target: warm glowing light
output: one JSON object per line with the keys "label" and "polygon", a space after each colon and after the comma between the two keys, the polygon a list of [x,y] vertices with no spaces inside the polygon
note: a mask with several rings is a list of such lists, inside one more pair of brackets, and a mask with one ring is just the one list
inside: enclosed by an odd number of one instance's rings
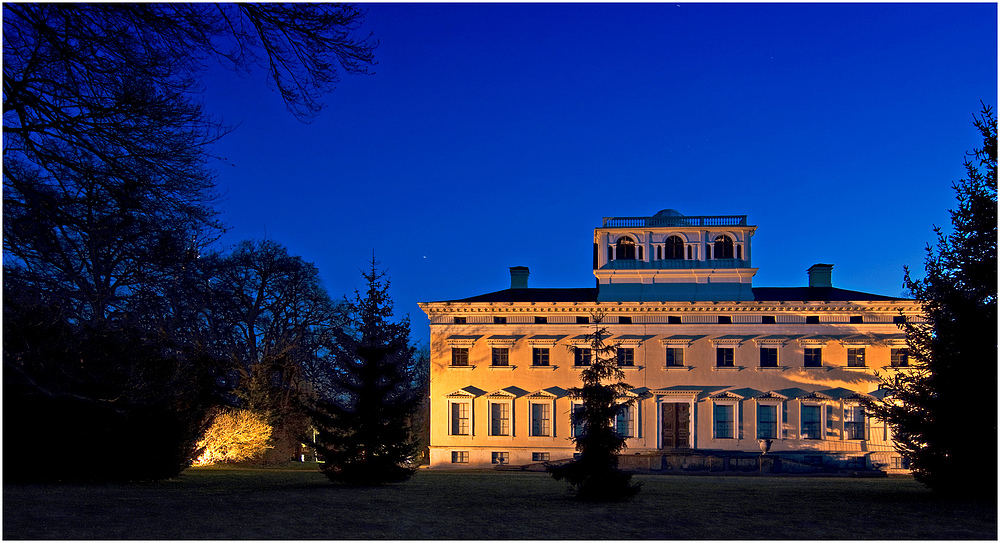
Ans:
{"label": "warm glowing light", "polygon": [[218,414],[198,445],[204,448],[203,453],[195,460],[194,465],[209,465],[221,462],[236,462],[256,458],[272,446],[268,445],[273,429],[262,415],[243,409],[227,409]]}

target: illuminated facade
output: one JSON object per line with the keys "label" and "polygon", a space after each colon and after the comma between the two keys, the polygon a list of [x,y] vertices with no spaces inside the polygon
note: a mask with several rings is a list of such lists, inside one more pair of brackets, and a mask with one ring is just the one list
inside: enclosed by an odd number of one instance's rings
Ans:
{"label": "illuminated facade", "polygon": [[595,330],[594,317],[603,313],[602,326],[608,330],[636,402],[621,412],[614,424],[627,439],[626,455],[639,457],[652,469],[661,469],[667,456],[724,454],[751,456],[769,447],[768,455],[803,464],[895,470],[904,467],[882,422],[865,416],[864,401],[879,395],[877,376],[907,365],[905,338],[897,326],[900,318],[920,315],[916,302],[832,287],[832,265],[816,264],[808,270],[808,287],[764,288],[752,287],[751,240],[757,226],[748,225],[746,216],[685,216],[667,209],[652,217],[608,217],[594,232],[594,271],[597,288],[528,289],[528,268],[511,267],[511,288],[460,300],[420,303],[431,323],[430,445],[431,467],[486,467],[498,463],[520,465],[571,458],[575,451],[570,413],[575,403],[566,390],[580,384],[580,372],[591,360],[585,335]]}

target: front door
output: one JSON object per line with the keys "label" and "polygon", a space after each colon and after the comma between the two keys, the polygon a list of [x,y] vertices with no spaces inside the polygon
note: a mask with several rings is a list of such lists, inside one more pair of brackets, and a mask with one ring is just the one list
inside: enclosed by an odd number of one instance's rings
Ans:
{"label": "front door", "polygon": [[690,447],[689,440],[690,405],[687,403],[661,403],[661,423],[662,449],[686,448]]}

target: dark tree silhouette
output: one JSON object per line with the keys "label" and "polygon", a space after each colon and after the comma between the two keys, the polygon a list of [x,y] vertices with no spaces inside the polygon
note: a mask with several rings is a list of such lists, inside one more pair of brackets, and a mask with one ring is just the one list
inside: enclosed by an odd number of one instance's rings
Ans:
{"label": "dark tree silhouette", "polygon": [[951,211],[952,231],[949,235],[936,226],[937,244],[926,248],[925,277],[914,280],[906,269],[905,285],[923,307],[923,321],[904,324],[909,350],[909,366],[882,377],[882,386],[887,392],[884,401],[873,404],[874,415],[887,421],[892,429],[897,449],[908,460],[916,478],[935,491],[945,494],[996,500],[997,484],[997,315],[997,121],[991,106],[985,106],[974,123],[983,139],[982,147],[970,154],[965,163],[968,178],[953,183],[959,206]]}
{"label": "dark tree silhouette", "polygon": [[592,319],[595,324],[595,331],[587,336],[591,352],[591,365],[581,372],[582,386],[568,390],[571,397],[582,401],[582,405],[571,413],[571,420],[579,430],[573,438],[580,456],[572,462],[548,468],[556,480],[566,480],[576,488],[578,498],[590,501],[619,501],[635,495],[639,490],[639,485],[631,485],[631,475],[618,469],[618,454],[626,448],[625,437],[619,434],[614,424],[616,417],[620,410],[629,406],[635,401],[626,395],[631,388],[624,380],[624,372],[617,366],[616,345],[604,343],[604,339],[610,335],[607,329],[601,326],[603,314],[593,314]]}
{"label": "dark tree silhouette", "polygon": [[323,463],[321,469],[331,481],[351,484],[370,485],[406,481],[415,469],[412,462],[417,447],[411,432],[410,424],[420,400],[420,377],[414,370],[420,360],[409,341],[410,330],[408,316],[397,322],[391,322],[393,304],[388,294],[389,283],[385,272],[377,269],[378,262],[372,259],[370,271],[362,272],[367,284],[364,296],[356,291],[354,300],[348,302],[351,326],[337,330],[330,377],[333,388],[305,406],[317,428],[316,451]]}
{"label": "dark tree silhouette", "polygon": [[[44,429],[55,436],[69,422],[80,436],[96,436],[75,445],[63,440],[62,453],[93,462],[75,462],[75,478],[149,478],[176,475],[190,455],[190,433],[169,429],[205,419],[204,388],[214,386],[211,357],[194,318],[209,300],[196,257],[220,233],[212,175],[206,167],[205,146],[227,131],[201,110],[197,80],[207,60],[219,60],[239,70],[264,63],[293,114],[306,121],[320,111],[319,97],[333,87],[339,72],[362,73],[372,61],[373,40],[353,38],[362,13],[348,4],[202,4],[24,3],[3,5],[3,149],[4,391],[6,443],[29,443]],[[106,474],[107,459],[128,457],[151,460],[149,468],[122,460],[120,472]],[[163,463],[151,459],[165,450],[183,451]],[[143,438],[159,427],[164,443]],[[59,445],[43,440],[35,447],[59,450]],[[146,417],[154,405],[159,418]]]}

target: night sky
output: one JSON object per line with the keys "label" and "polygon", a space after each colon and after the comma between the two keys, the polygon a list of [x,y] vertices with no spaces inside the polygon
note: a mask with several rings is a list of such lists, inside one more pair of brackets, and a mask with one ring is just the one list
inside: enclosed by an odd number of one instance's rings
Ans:
{"label": "night sky", "polygon": [[224,220],[230,227],[219,248],[247,239],[271,238],[318,267],[329,294],[337,299],[364,285],[359,271],[373,255],[389,270],[397,316],[411,315],[414,339],[427,343],[428,323],[416,302],[458,299],[509,287],[509,266],[529,266],[531,287],[592,287],[592,232],[604,216],[648,216],[668,207],[687,215],[745,215],[758,229],[753,241],[754,286],[806,286],[806,269],[814,263],[834,263],[833,286],[900,297],[904,265],[922,275],[925,244],[933,240],[933,225],[950,226],[948,210],[956,205],[951,183],[964,177],[964,154],[981,144],[972,122],[982,105],[997,103],[997,4],[669,4],[370,4],[363,30],[379,39],[373,75],[344,76],[318,119],[306,125],[290,115],[262,69],[243,76],[213,67],[205,78],[204,108],[237,128],[212,148]]}

